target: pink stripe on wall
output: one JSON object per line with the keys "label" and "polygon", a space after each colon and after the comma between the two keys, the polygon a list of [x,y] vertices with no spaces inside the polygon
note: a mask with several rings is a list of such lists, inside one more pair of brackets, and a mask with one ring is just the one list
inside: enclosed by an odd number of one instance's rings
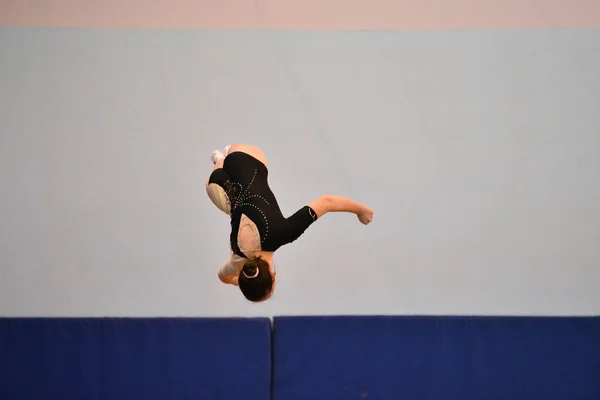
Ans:
{"label": "pink stripe on wall", "polygon": [[467,29],[569,28],[600,28],[600,0],[255,0],[0,0],[0,26],[27,26],[162,29],[388,29],[404,30]]}

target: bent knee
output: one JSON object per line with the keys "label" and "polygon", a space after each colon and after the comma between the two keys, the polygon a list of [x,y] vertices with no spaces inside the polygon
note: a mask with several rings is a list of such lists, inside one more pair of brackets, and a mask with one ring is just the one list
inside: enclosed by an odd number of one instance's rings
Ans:
{"label": "bent knee", "polygon": [[241,144],[237,143],[232,145],[228,152],[228,154],[235,152],[242,152],[247,154],[255,158],[260,161],[266,166],[268,167],[268,161],[263,151],[259,148],[255,146],[251,145]]}

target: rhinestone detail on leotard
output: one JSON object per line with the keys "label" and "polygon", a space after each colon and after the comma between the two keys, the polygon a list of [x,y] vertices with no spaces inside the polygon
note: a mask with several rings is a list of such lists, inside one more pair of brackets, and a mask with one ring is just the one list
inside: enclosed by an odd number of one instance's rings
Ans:
{"label": "rhinestone detail on leotard", "polygon": [[250,189],[256,178],[258,172],[255,168],[253,176],[248,186],[244,189],[240,183],[236,182],[228,182],[226,189],[230,198],[231,210],[232,212],[238,208],[245,206],[249,206],[258,210],[261,214],[265,223],[265,234],[261,241],[263,244],[268,236],[269,230],[269,223],[265,214],[261,208],[253,204],[246,202],[252,198],[257,198],[263,201],[268,205],[271,205],[264,197],[250,192]]}

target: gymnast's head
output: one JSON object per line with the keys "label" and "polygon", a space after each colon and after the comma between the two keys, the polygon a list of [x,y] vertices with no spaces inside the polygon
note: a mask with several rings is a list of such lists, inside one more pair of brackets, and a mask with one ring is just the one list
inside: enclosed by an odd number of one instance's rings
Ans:
{"label": "gymnast's head", "polygon": [[269,299],[275,288],[275,272],[271,270],[270,264],[260,257],[252,257],[245,263],[238,279],[239,287],[247,300],[254,302],[260,302]]}

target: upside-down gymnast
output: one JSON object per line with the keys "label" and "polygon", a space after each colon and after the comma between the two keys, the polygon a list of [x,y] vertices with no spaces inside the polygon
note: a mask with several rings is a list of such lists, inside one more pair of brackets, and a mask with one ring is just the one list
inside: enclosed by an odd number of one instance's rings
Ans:
{"label": "upside-down gymnast", "polygon": [[282,246],[291,243],[301,236],[310,225],[325,214],[331,212],[347,212],[356,214],[360,222],[366,225],[372,221],[373,211],[370,207],[347,198],[333,195],[325,195],[304,206],[287,218],[283,216],[276,199],[268,184],[268,162],[263,152],[258,147],[242,144],[227,146],[224,151],[216,150],[212,153],[213,170],[206,183],[207,194],[213,203],[222,211],[229,215],[231,220],[230,247],[230,258],[218,269],[218,277],[224,283],[238,286],[245,297],[250,301],[259,302],[269,299],[275,288],[275,269],[273,263],[274,252]]}

